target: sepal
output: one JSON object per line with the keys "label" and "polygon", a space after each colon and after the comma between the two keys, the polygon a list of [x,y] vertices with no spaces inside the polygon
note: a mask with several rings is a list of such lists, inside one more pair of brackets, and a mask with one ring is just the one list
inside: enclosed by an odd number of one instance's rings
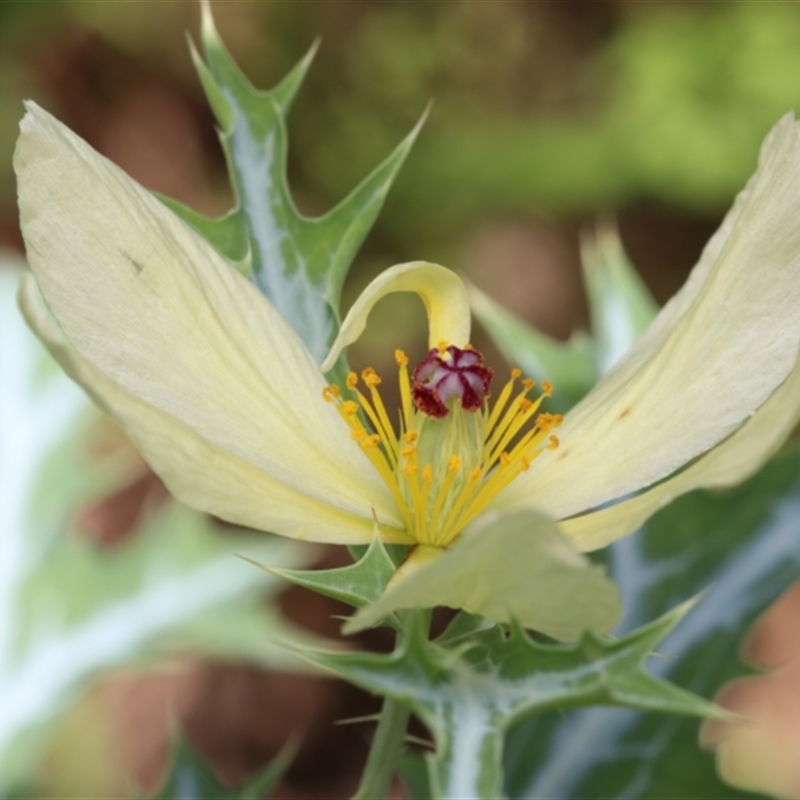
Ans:
{"label": "sepal", "polygon": [[576,641],[586,628],[600,634],[609,631],[620,620],[622,605],[617,586],[606,574],[604,567],[594,564],[577,552],[555,523],[532,510],[491,516],[465,530],[452,546],[415,563],[412,556],[379,599],[357,612],[345,625],[344,633],[352,633],[377,624],[387,615],[402,609],[446,607],[464,610],[502,623],[518,618],[527,627],[564,641]]}
{"label": "sepal", "polygon": [[376,535],[369,546],[357,562],[344,567],[325,570],[296,570],[279,568],[261,564],[256,564],[274,575],[285,579],[297,585],[355,607],[361,608],[375,602],[383,593],[396,569],[396,565],[380,538]]}

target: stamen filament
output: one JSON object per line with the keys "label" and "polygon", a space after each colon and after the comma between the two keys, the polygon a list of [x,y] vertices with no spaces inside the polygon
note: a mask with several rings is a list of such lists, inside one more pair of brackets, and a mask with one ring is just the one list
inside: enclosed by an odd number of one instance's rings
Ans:
{"label": "stamen filament", "polygon": [[472,498],[473,494],[483,475],[483,471],[476,467],[470,474],[467,484],[463,487],[456,500],[443,526],[440,534],[437,538],[437,544],[444,546],[452,540],[457,532],[463,527],[460,523],[462,510],[467,503]]}
{"label": "stamen filament", "polygon": [[512,415],[511,409],[497,428],[502,433],[498,441],[488,443],[484,450],[486,460],[489,467],[493,465],[499,455],[508,445],[514,437],[536,412],[542,403],[544,395],[542,395],[534,401],[530,401],[523,397],[519,397],[515,403],[516,407]]}
{"label": "stamen filament", "polygon": [[500,416],[512,393],[516,379],[520,377],[521,371],[515,368],[511,372],[511,379],[506,383],[493,407],[484,427],[484,438],[487,438]]}
{"label": "stamen filament", "polygon": [[395,359],[398,365],[402,418],[407,426],[412,417],[412,409],[411,390],[408,369],[408,358],[403,351],[399,349],[395,351]]}
{"label": "stamen filament", "polygon": [[432,544],[438,544],[441,538],[441,532],[439,528],[439,518],[443,507],[446,500],[449,495],[453,483],[462,466],[461,459],[454,455],[449,459],[447,473],[438,493],[431,518],[431,529],[433,532],[433,540]]}

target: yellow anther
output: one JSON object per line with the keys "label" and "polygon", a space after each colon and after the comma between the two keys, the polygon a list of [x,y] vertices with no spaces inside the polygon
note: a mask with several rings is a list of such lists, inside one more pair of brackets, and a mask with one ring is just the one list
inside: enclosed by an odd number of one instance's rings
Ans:
{"label": "yellow anther", "polygon": [[449,472],[454,473],[458,472],[461,469],[462,463],[461,459],[457,455],[452,455],[448,462],[448,468]]}
{"label": "yellow anther", "polygon": [[519,406],[520,410],[526,411],[532,407],[533,403],[532,401],[526,398],[520,399]]}
{"label": "yellow anther", "polygon": [[549,442],[546,446],[546,449],[554,450],[558,447],[560,443],[558,437],[552,434],[549,438]]}
{"label": "yellow anther", "polygon": [[531,465],[531,461],[526,456],[522,456],[520,460],[521,466],[521,471],[527,471]]}
{"label": "yellow anther", "polygon": [[403,441],[409,444],[416,442],[418,438],[418,433],[414,431],[409,431],[403,434]]}
{"label": "yellow anther", "polygon": [[470,472],[469,479],[471,483],[477,483],[481,478],[483,473],[481,467],[476,467]]}
{"label": "yellow anther", "polygon": [[359,430],[356,430],[351,433],[351,438],[359,442],[366,438],[367,434],[363,429]]}
{"label": "yellow anther", "polygon": [[446,341],[442,340],[438,343],[437,347],[440,356],[443,357],[446,353],[448,345]]}
{"label": "yellow anther", "polygon": [[553,422],[554,426],[560,426],[563,422],[564,420],[564,416],[560,414],[556,414],[554,415],[553,416]]}
{"label": "yellow anther", "polygon": [[401,451],[401,455],[405,458],[411,458],[414,454],[416,452],[416,448],[412,446],[405,448]]}
{"label": "yellow anther", "polygon": [[402,472],[407,476],[410,476],[416,474],[418,470],[417,464],[408,464],[402,468]]}
{"label": "yellow anther", "polygon": [[343,402],[341,406],[341,413],[347,416],[355,416],[358,412],[359,408],[357,403],[353,401],[348,400]]}
{"label": "yellow anther", "polygon": [[341,392],[338,386],[334,384],[325,387],[322,391],[322,395],[323,399],[327,402],[333,402],[341,396]]}
{"label": "yellow anther", "polygon": [[362,371],[362,378],[368,387],[372,388],[380,384],[382,381],[380,377],[373,368],[368,367]]}
{"label": "yellow anther", "polygon": [[430,464],[426,464],[422,471],[422,478],[425,483],[432,483],[433,479],[433,472],[432,468]]}
{"label": "yellow anther", "polygon": [[557,425],[554,415],[547,412],[544,412],[537,415],[535,422],[536,427],[543,431],[549,430]]}
{"label": "yellow anther", "polygon": [[394,355],[396,362],[399,366],[407,366],[408,362],[408,357],[405,352],[399,349],[396,349]]}
{"label": "yellow anther", "polygon": [[353,390],[355,389],[358,383],[358,375],[354,372],[349,372],[346,379],[346,385],[348,389]]}
{"label": "yellow anther", "polygon": [[368,436],[361,441],[362,447],[376,447],[380,442],[380,436],[376,434]]}
{"label": "yellow anther", "polygon": [[466,343],[463,347],[464,348],[461,349],[470,351],[474,350],[474,346],[470,343]]}
{"label": "yellow anther", "polygon": [[513,368],[511,371],[511,380],[515,380],[521,377],[522,373],[522,371],[518,368]]}
{"label": "yellow anther", "polygon": [[522,380],[522,385],[525,391],[529,391],[534,388],[536,382],[531,379],[527,378]]}
{"label": "yellow anther", "polygon": [[500,455],[499,459],[502,466],[507,466],[511,463],[511,459],[508,453],[504,451]]}
{"label": "yellow anther", "polygon": [[552,396],[553,387],[551,382],[547,381],[543,381],[541,385],[542,387],[543,394],[548,397]]}

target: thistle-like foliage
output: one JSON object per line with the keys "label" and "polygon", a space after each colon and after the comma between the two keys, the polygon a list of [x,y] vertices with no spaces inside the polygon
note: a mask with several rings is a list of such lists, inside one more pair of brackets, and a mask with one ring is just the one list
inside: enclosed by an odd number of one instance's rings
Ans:
{"label": "thistle-like foliage", "polygon": [[298,332],[317,362],[321,362],[338,329],[340,298],[344,280],[358,250],[377,217],[386,196],[415,139],[423,120],[367,178],[333,209],[321,217],[311,218],[299,213],[291,197],[286,175],[287,147],[286,116],[312,62],[316,45],[274,89],[265,91],[254,88],[229,55],[216,30],[208,4],[204,2],[201,37],[205,59],[192,47],[193,60],[210,104],[220,126],[220,138],[225,153],[236,200],[235,207],[220,219],[210,219],[167,197],[162,200],[254,282]]}
{"label": "thistle-like foliage", "polygon": [[462,798],[496,798],[501,796],[503,743],[507,732],[516,722],[542,711],[590,705],[609,705],[705,717],[732,718],[725,711],[646,672],[643,662],[691,608],[691,601],[618,641],[601,639],[589,634],[573,645],[541,644],[515,625],[508,629],[462,613],[437,642],[429,642],[423,627],[412,624],[402,645],[389,655],[324,653],[309,654],[308,658],[367,690],[393,698],[412,709],[429,728],[437,744],[435,755],[429,756],[430,797],[458,800]]}

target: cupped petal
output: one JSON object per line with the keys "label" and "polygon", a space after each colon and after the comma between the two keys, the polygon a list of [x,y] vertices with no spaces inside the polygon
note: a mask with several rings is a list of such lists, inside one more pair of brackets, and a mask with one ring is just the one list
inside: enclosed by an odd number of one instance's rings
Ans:
{"label": "cupped petal", "polygon": [[[115,383],[83,357],[70,345],[45,307],[33,275],[25,274],[20,282],[19,303],[25,319],[65,372],[88,392],[97,405],[120,421],[143,456],[158,472],[174,496],[194,507],[235,523],[309,541],[367,545],[375,535],[375,521],[343,510],[304,494],[204,438],[195,430]],[[378,530],[383,540],[406,543],[410,541],[401,530],[383,526]]]}
{"label": "cupped petal", "polygon": [[553,522],[531,510],[489,519],[480,526],[464,532],[454,546],[435,555],[432,548],[418,548],[422,555],[420,563],[392,582],[379,600],[356,613],[343,630],[353,632],[373,625],[389,613],[400,609],[445,606],[464,610],[501,622],[516,620],[523,625],[564,641],[576,641],[585,629],[601,635],[618,623],[622,610],[618,587],[606,576],[604,567],[594,565],[578,553]]}
{"label": "cupped petal", "polygon": [[[374,512],[382,523],[399,526],[395,503],[333,407],[321,399],[325,380],[299,337],[265,297],[223,260],[210,246],[149,193],[42,109],[30,103],[15,154],[22,228],[30,264],[48,306],[70,342],[85,361],[113,385],[138,401],[126,407],[124,424],[134,439],[144,439],[155,415],[192,431],[208,447],[195,449],[196,460],[182,461],[191,448],[184,449],[179,469],[203,474],[208,485],[218,478],[228,457],[265,476],[265,481],[246,482],[235,492],[238,502],[249,493],[266,508],[260,527],[270,528],[268,511],[278,484],[298,495],[370,521]],[[176,475],[166,446],[152,465],[157,471]],[[228,502],[224,508],[203,507],[230,518]],[[167,427],[159,432],[167,440]]]}
{"label": "cupped petal", "polygon": [[466,287],[460,277],[450,270],[439,265],[418,261],[397,265],[384,271],[368,285],[350,309],[343,322],[338,335],[321,367],[323,372],[330,370],[343,350],[358,339],[366,328],[368,316],[377,302],[384,297],[394,292],[409,292],[417,294],[425,305],[429,323],[429,346],[433,348],[444,342],[461,347],[469,342],[471,317]]}
{"label": "cupped petal", "polygon": [[600,548],[635,531],[651,516],[678,496],[699,488],[723,488],[740,483],[755,473],[770,458],[776,453],[800,420],[800,360],[786,380],[746,423],[730,436],[675,476],[632,498],[600,510],[562,521],[561,528],[582,552],[586,552]]}
{"label": "cupped petal", "polygon": [[685,286],[662,311],[636,346],[567,417],[558,434],[563,446],[542,457],[498,498],[498,508],[534,507],[555,518],[567,517],[637,490],[667,476],[735,431],[784,381],[796,362],[800,329],[800,127],[789,114],[774,127],[762,146],[759,168],[710,243]]}

